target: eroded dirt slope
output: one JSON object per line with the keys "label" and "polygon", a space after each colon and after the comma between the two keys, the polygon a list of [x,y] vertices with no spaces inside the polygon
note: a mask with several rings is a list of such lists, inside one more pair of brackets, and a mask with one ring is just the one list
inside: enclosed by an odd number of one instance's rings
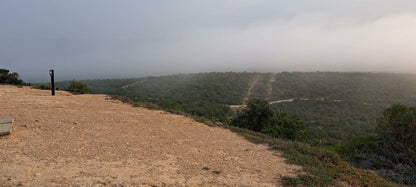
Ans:
{"label": "eroded dirt slope", "polygon": [[279,186],[280,176],[292,175],[299,167],[284,163],[285,159],[273,152],[267,150],[266,146],[253,144],[228,130],[218,127],[210,127],[194,121],[189,118],[164,112],[133,107],[110,99],[104,95],[72,95],[66,92],[58,91],[56,96],[50,96],[50,91],[32,89],[27,87],[22,88],[0,85],[0,118],[13,117],[15,121],[12,135],[0,137],[0,186],[106,186],[118,185],[135,186],[235,186]]}

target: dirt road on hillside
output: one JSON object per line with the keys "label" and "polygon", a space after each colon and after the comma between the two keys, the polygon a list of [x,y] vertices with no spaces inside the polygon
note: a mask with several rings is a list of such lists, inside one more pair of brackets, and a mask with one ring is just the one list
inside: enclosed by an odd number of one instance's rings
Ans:
{"label": "dirt road on hillside", "polygon": [[246,105],[251,96],[252,89],[253,89],[259,80],[260,79],[260,75],[255,75],[253,78],[252,82],[251,82],[247,91],[246,97],[243,100],[243,105]]}
{"label": "dirt road on hillside", "polygon": [[137,108],[109,99],[104,95],[73,95],[58,90],[55,96],[50,96],[50,91],[0,85],[0,118],[13,117],[15,121],[12,134],[7,136],[0,137],[0,186],[112,186],[116,185],[135,186],[279,186],[281,176],[293,176],[294,171],[301,169],[297,166],[289,165],[278,154],[267,150],[266,146],[253,144],[226,129],[206,126],[189,118],[160,111]]}
{"label": "dirt road on hillside", "polygon": [[269,80],[267,84],[267,96],[266,100],[270,100],[271,98],[272,93],[273,89],[273,84],[276,80],[276,74],[272,74],[269,79]]}

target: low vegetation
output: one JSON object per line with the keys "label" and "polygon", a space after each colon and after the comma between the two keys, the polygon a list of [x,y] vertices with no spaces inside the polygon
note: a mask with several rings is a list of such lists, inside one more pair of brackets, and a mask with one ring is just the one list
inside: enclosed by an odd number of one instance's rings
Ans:
{"label": "low vegetation", "polygon": [[312,146],[306,143],[285,140],[276,138],[260,133],[232,126],[228,127],[233,131],[243,136],[254,143],[265,144],[269,145],[270,149],[282,152],[284,157],[288,159],[289,163],[296,164],[302,166],[302,171],[299,171],[298,176],[294,178],[290,177],[283,177],[283,184],[289,186],[297,186],[301,185],[306,186],[340,186],[343,182],[350,186],[394,186],[382,178],[365,171],[353,167],[343,160],[333,151],[326,149]]}
{"label": "low vegetation", "polygon": [[90,93],[91,90],[90,89],[87,85],[78,81],[72,80],[74,81],[71,81],[69,86],[66,90],[75,94],[86,94]]}
{"label": "low vegetation", "polygon": [[[290,163],[301,165],[303,169],[296,178],[283,177],[284,184],[289,185],[322,186],[346,184],[356,186],[392,186],[388,181],[355,167],[373,170],[379,175],[398,184],[416,185],[416,108],[406,105],[416,105],[416,80],[414,75],[396,74],[350,73],[280,73],[276,74],[244,73],[230,73],[208,73],[141,78],[137,79],[74,81],[59,82],[55,85],[77,94],[100,93],[112,95],[110,99],[116,99],[132,105],[164,110],[193,117],[198,121],[211,125],[220,123],[255,143],[267,143],[271,149],[281,151]],[[0,84],[25,85],[17,73],[9,73],[9,70],[0,69]],[[252,97],[247,103],[247,107],[233,113],[228,105],[242,104],[248,94]],[[249,94],[246,92],[255,79],[256,83]],[[40,89],[51,89],[45,85],[34,85]],[[287,100],[270,105],[266,98],[272,101]],[[220,170],[212,173],[221,174]],[[277,81],[271,82],[275,76]],[[203,170],[210,170],[205,166]]]}
{"label": "low vegetation", "polygon": [[268,99],[268,86],[270,78],[275,75],[272,73],[268,73],[266,74],[260,74],[256,83],[251,91],[251,98],[255,98]]}
{"label": "low vegetation", "polygon": [[380,118],[379,118],[375,136],[358,137],[347,143],[339,145],[338,150],[339,154],[356,166],[361,168],[375,170],[380,176],[400,184],[416,185],[416,108],[403,105],[394,105],[383,111],[383,112]]}
{"label": "low vegetation", "polygon": [[[257,73],[211,73],[189,74],[181,74],[170,76],[153,77],[133,79],[105,80],[96,80],[80,81],[90,87],[93,93],[114,95],[118,95],[129,98],[138,103],[151,104],[159,106],[160,108],[173,113],[185,113],[193,116],[197,116],[204,120],[227,123],[232,116],[232,112],[227,105],[238,104],[244,99],[247,90],[252,79]],[[60,87],[67,87],[70,82],[58,82],[56,85]]]}
{"label": "low vegetation", "polygon": [[286,113],[282,111],[277,112],[271,109],[269,104],[267,100],[257,99],[252,99],[248,101],[247,107],[242,110],[231,122],[230,125],[236,126],[241,128],[245,128],[251,130],[264,133],[274,137],[292,140],[301,140],[305,138],[305,126],[301,120],[295,116],[290,116]]}
{"label": "low vegetation", "polygon": [[46,90],[51,90],[51,87],[46,85],[40,84],[38,85],[34,85],[31,87],[35,89]]}
{"label": "low vegetation", "polygon": [[[382,110],[391,105],[396,103],[412,105],[416,105],[416,75],[406,74],[372,73],[337,73],[333,72],[297,73],[240,73],[228,72],[226,73],[212,73],[182,74],[167,76],[130,79],[93,80],[79,81],[91,87],[91,93],[117,95],[129,98],[135,102],[156,105],[162,109],[172,112],[180,112],[195,116],[214,122],[229,123],[234,114],[227,105],[235,105],[242,104],[244,99],[247,95],[247,91],[254,78],[258,78],[257,83],[251,91],[252,98],[266,99],[270,97],[269,101],[274,101],[294,98],[294,102],[284,102],[272,104],[272,109],[277,112],[281,110],[287,112],[289,116],[295,115],[304,122],[308,136],[315,138],[314,143],[325,145],[348,141],[358,136],[375,135],[376,121]],[[56,83],[57,87],[64,88],[69,86],[69,81]],[[270,96],[267,92],[271,77],[276,76],[276,81],[272,82]]]}
{"label": "low vegetation", "polygon": [[276,80],[273,84],[272,100],[295,99],[293,102],[288,102],[273,104],[272,107],[275,110],[283,110],[296,115],[303,120],[307,128],[308,133],[321,141],[326,141],[332,143],[346,141],[350,140],[357,136],[362,136],[375,135],[375,128],[377,123],[377,119],[383,110],[393,104],[399,104],[416,105],[416,75],[410,74],[376,73],[347,73],[325,72],[317,72],[313,73],[277,73]]}
{"label": "low vegetation", "polygon": [[[414,126],[404,127],[398,117],[404,117],[404,121],[413,121],[413,108],[403,108],[403,105],[395,105],[395,109],[387,113],[382,111],[393,104],[416,105],[416,76],[404,74],[370,73],[286,73],[269,74],[253,73],[207,73],[153,77],[133,79],[79,81],[89,86],[92,93],[120,95],[120,100],[125,100],[135,106],[143,106],[166,110],[174,113],[192,116],[198,121],[212,125],[220,123],[241,134],[254,142],[269,144],[272,149],[282,151],[291,163],[302,165],[303,169],[298,178],[284,178],[286,185],[339,185],[345,183],[356,186],[387,186],[392,185],[378,177],[349,165],[348,162],[359,168],[375,170],[379,175],[401,184],[413,184],[415,173],[414,149],[409,149],[412,135],[404,133],[414,132]],[[252,97],[245,108],[236,113],[232,111],[228,105],[242,104],[248,94]],[[71,82],[59,82],[58,86],[67,87]],[[249,94],[247,92],[254,79],[256,83]],[[386,114],[398,113],[394,120],[389,120],[391,116]],[[280,101],[270,105],[264,99],[271,101]],[[393,111],[407,111],[402,114]],[[275,76],[277,81],[271,81]],[[397,128],[397,132],[392,130]]]}

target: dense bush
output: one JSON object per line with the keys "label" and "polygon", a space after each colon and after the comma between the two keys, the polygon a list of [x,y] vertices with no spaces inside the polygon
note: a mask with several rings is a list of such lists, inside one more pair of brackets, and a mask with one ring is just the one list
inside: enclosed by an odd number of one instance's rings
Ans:
{"label": "dense bush", "polygon": [[403,105],[394,105],[382,111],[382,116],[379,118],[377,128],[377,136],[361,137],[356,138],[349,142],[341,145],[337,148],[340,155],[352,162],[356,166],[362,168],[376,170],[378,174],[385,178],[401,184],[405,184],[416,185],[416,152],[415,148],[416,130],[415,126],[416,118],[416,110],[414,107],[410,107]]}
{"label": "dense bush", "polygon": [[274,137],[282,138],[292,140],[301,140],[305,139],[306,131],[306,127],[303,122],[302,120],[295,116],[291,116],[286,113],[287,112],[279,111],[281,112],[276,112],[273,121],[272,125],[268,126],[262,130],[262,132],[273,136]]}
{"label": "dense bush", "polygon": [[287,139],[294,140],[299,140],[305,138],[305,126],[302,121],[298,118],[294,116],[290,116],[286,113],[282,111],[276,112],[271,109],[269,104],[267,100],[259,99],[250,99],[247,104],[247,107],[240,112],[231,122],[231,125],[255,131],[264,133],[270,135],[274,137]]}
{"label": "dense bush", "polygon": [[247,107],[244,109],[232,120],[231,125],[239,127],[244,128],[258,132],[260,132],[267,127],[271,126],[273,122],[275,113],[270,107],[267,101],[266,100],[258,99],[250,99],[247,104]]}
{"label": "dense bush", "polygon": [[388,142],[383,141],[382,139],[374,136],[369,137],[362,137],[354,139],[352,141],[343,144],[337,148],[340,155],[349,161],[355,166],[360,168],[373,170],[377,172],[380,176],[396,183],[414,185],[416,184],[416,177],[415,154],[404,153],[401,146],[395,147]]}
{"label": "dense bush", "polygon": [[9,70],[5,69],[0,69],[0,85],[1,83],[4,84],[21,85],[25,84],[24,83],[20,78],[19,80],[19,74],[15,72],[11,73],[9,73]]}
{"label": "dense bush", "polygon": [[378,121],[378,125],[376,131],[379,136],[389,142],[396,145],[398,144],[403,146],[412,151],[416,152],[416,107],[410,107],[403,105],[394,105],[384,110],[381,117]]}
{"label": "dense bush", "polygon": [[90,93],[90,89],[86,84],[73,80],[75,81],[71,81],[69,86],[66,90],[76,94],[86,94]]}
{"label": "dense bush", "polygon": [[286,99],[296,99],[292,102],[272,104],[272,109],[277,110],[282,109],[290,114],[294,114],[303,120],[308,129],[308,134],[318,139],[324,139],[332,143],[350,140],[357,136],[363,136],[374,135],[378,117],[384,109],[393,104],[398,103],[412,105],[416,105],[416,74],[369,73],[352,73],[330,72],[301,72],[287,73],[276,73],[276,80],[273,84],[273,88],[271,101]]}

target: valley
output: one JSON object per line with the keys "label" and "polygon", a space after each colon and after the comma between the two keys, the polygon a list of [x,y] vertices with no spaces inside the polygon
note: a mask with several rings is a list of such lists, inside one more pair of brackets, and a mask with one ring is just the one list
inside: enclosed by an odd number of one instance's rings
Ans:
{"label": "valley", "polygon": [[[118,95],[129,98],[135,102],[148,103],[154,104],[163,109],[174,112],[181,112],[213,121],[226,122],[233,114],[239,108],[250,98],[268,99],[274,110],[283,110],[298,117],[306,123],[310,135],[314,138],[334,142],[349,140],[357,136],[373,135],[377,117],[381,111],[390,105],[399,103],[412,105],[416,105],[416,75],[409,74],[375,73],[309,72],[303,73],[299,72],[267,73],[252,73],[248,72],[240,73],[231,72],[219,73],[213,73],[183,74],[168,76],[128,79],[98,80],[80,81],[85,83],[91,88],[93,93],[103,94]],[[57,87],[66,87],[69,82],[59,82]]]}

